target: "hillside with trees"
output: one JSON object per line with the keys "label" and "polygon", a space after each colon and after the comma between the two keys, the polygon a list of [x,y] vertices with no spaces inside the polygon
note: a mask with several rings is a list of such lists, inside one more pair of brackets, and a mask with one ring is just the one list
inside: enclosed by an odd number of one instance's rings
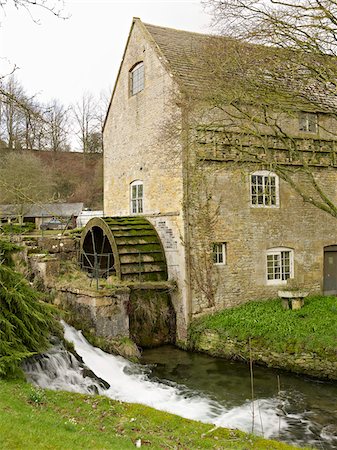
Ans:
{"label": "hillside with trees", "polygon": [[5,149],[0,149],[0,172],[1,176],[0,189],[0,204],[16,203],[48,202],[83,202],[86,207],[93,209],[102,209],[103,195],[103,175],[102,154],[97,153],[92,154],[73,152],[32,151],[26,150],[16,151]]}

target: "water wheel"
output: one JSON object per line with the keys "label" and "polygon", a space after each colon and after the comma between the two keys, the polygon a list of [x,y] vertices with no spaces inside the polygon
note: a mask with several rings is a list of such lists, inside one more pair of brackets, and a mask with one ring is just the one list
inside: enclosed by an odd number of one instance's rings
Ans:
{"label": "water wheel", "polygon": [[118,217],[94,218],[89,221],[82,232],[81,241],[81,266],[95,278],[109,277],[114,274],[119,280],[137,281],[141,282],[148,281],[167,281],[167,268],[165,256],[159,236],[151,223],[143,217],[136,216],[134,217]]}

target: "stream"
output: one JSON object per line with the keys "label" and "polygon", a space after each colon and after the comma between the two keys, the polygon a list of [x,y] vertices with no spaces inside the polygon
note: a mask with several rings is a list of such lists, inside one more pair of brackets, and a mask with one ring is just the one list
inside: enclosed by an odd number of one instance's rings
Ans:
{"label": "stream", "polygon": [[66,390],[87,393],[98,393],[120,401],[146,404],[151,407],[173,413],[182,417],[231,428],[235,428],[299,446],[311,445],[318,449],[332,450],[337,448],[337,384],[310,380],[306,378],[255,366],[254,371],[254,401],[252,401],[252,393],[249,369],[247,365],[183,351],[170,346],[143,351],[142,364],[134,364],[121,357],[108,354],[90,345],[80,332],[64,323],[65,338],[74,344],[75,349],[87,368],[81,362],[59,345],[55,345],[44,357],[35,358],[25,363],[24,368],[28,380],[44,388]]}

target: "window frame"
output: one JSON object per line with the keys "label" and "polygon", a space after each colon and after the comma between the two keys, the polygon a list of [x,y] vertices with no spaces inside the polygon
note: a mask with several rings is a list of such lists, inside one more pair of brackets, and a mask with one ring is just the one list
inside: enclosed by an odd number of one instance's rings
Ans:
{"label": "window frame", "polygon": [[[135,215],[144,213],[144,186],[143,181],[139,180],[134,180],[134,181],[130,183],[129,195],[130,199],[130,214]],[[134,187],[135,189],[136,194],[137,195],[133,196],[134,191]],[[139,195],[140,187],[141,185],[141,195]]]}
{"label": "window frame", "polygon": [[[213,242],[212,247],[212,256],[213,264],[217,266],[222,266],[227,264],[227,243],[225,242]],[[219,257],[221,257],[223,261],[218,261]]]}
{"label": "window frame", "polygon": [[[298,117],[298,123],[299,131],[303,133],[317,134],[318,130],[318,114],[313,112],[300,111]],[[312,124],[314,124],[314,129],[310,129]],[[310,119],[315,119],[313,120]]]}
{"label": "window frame", "polygon": [[[276,248],[271,248],[266,251],[265,261],[266,265],[266,281],[267,285],[286,285],[288,279],[294,279],[294,250],[290,248],[286,247],[274,247]],[[272,266],[270,265],[268,260],[268,256],[278,257],[278,266],[275,265],[275,260],[272,261]],[[284,252],[289,254],[289,264],[288,271],[284,262]],[[270,271],[269,270],[270,266],[272,268],[272,272],[273,278],[269,278]],[[276,273],[280,274],[280,278],[275,277]],[[279,273],[274,269],[279,269]]]}
{"label": "window frame", "polygon": [[[250,181],[249,185],[250,187],[250,206],[253,208],[279,208],[280,204],[279,193],[279,177],[273,172],[266,170],[261,170],[250,173],[249,179]],[[273,179],[275,180],[274,184],[275,194],[274,193],[275,199],[275,204],[269,204],[268,198],[272,198],[272,194],[269,193],[265,194],[266,186],[266,179]],[[260,185],[257,183],[253,183],[253,177],[262,177],[262,185]],[[262,195],[263,203],[258,203],[258,198]],[[263,192],[259,194],[258,190],[258,186],[262,186],[262,191]],[[257,203],[253,203],[253,199],[255,196],[257,200]],[[256,189],[256,193],[253,193],[253,189],[254,185]]]}
{"label": "window frame", "polygon": [[140,92],[144,90],[145,82],[145,72],[144,63],[143,61],[139,61],[130,69],[129,74],[129,94],[131,97],[136,95]]}

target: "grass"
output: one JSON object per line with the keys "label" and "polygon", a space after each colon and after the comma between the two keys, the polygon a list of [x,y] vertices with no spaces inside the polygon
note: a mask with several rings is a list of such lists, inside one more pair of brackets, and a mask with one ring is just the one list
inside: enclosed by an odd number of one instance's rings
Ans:
{"label": "grass", "polygon": [[255,347],[267,348],[272,351],[295,353],[306,352],[315,353],[325,357],[329,355],[336,357],[337,351],[337,297],[330,297],[317,296],[305,299],[304,307],[299,310],[283,310],[280,299],[266,301],[250,302],[239,307],[225,310],[215,314],[203,317],[193,322],[190,331],[191,344],[206,330],[214,330],[223,338],[231,338],[245,341],[251,338]]}
{"label": "grass", "polygon": [[280,442],[270,441],[235,430],[230,430],[188,420],[141,405],[123,403],[102,397],[51,391],[42,391],[22,381],[8,381],[0,380],[0,446],[1,450],[20,449],[68,450],[130,449],[135,448],[137,440],[141,439],[142,447],[154,449],[233,449],[284,450],[294,448]]}

